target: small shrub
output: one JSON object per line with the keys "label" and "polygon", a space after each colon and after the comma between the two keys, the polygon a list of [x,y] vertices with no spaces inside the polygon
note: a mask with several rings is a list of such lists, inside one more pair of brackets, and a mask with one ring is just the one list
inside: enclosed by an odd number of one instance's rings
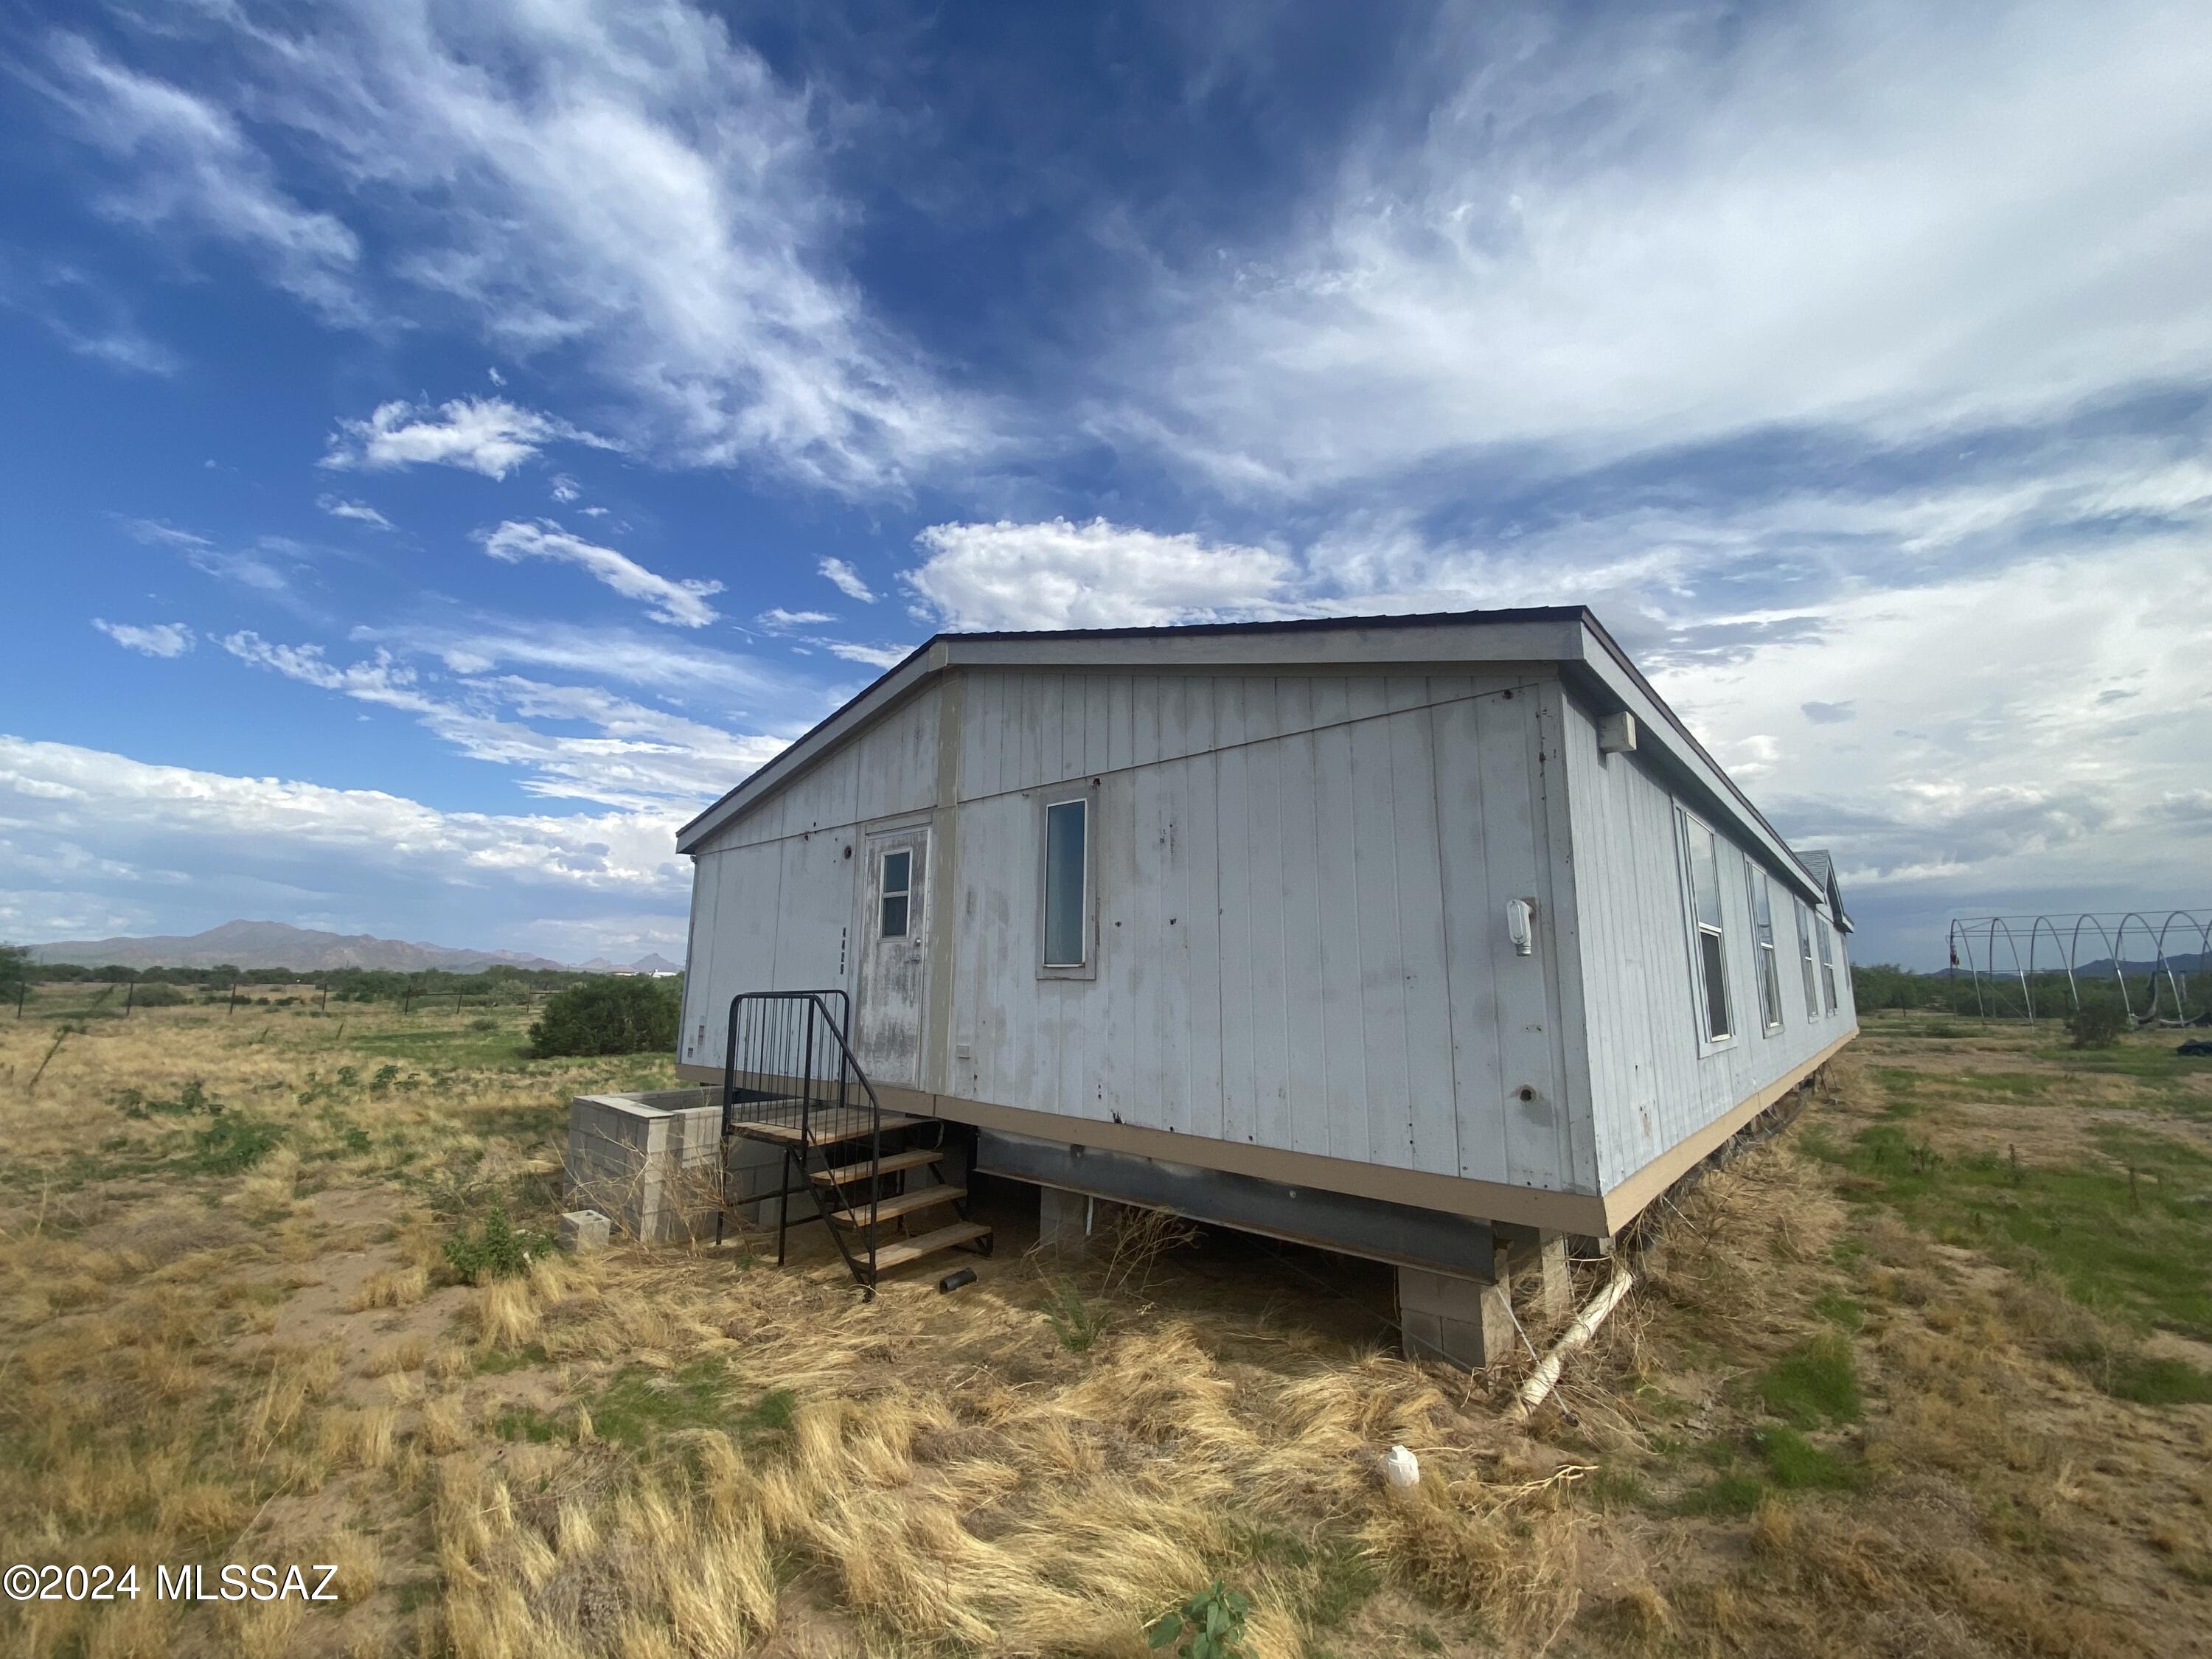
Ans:
{"label": "small shrub", "polygon": [[457,1279],[471,1285],[481,1285],[493,1279],[520,1277],[527,1271],[531,1260],[551,1251],[555,1242],[548,1235],[514,1227],[501,1200],[495,1199],[478,1229],[465,1229],[443,1244],[444,1257]]}
{"label": "small shrub", "polygon": [[215,1175],[233,1175],[246,1172],[277,1148],[284,1138],[283,1129],[277,1124],[235,1111],[216,1118],[208,1127],[194,1135],[194,1149],[190,1161],[200,1172]]}
{"label": "small shrub", "polygon": [[2126,1015],[2118,1003],[2100,999],[2083,1002],[2068,1018],[2067,1026],[2073,1047],[2079,1048],[2106,1048],[2117,1046],[2126,1026]]}
{"label": "small shrub", "polygon": [[161,1008],[185,1006],[190,1000],[183,990],[175,986],[165,983],[155,983],[137,986],[131,1000],[136,1008]]}
{"label": "small shrub", "polygon": [[468,1027],[471,1030],[480,1033],[496,1032],[500,1028],[500,1022],[495,1018],[489,1016],[480,1016],[471,1020]]}
{"label": "small shrub", "polygon": [[620,1054],[673,1051],[681,1008],[676,981],[634,977],[611,977],[590,981],[557,994],[548,1001],[538,1020],[529,1028],[532,1051],[540,1057]]}
{"label": "small shrub", "polygon": [[1071,1283],[1049,1291],[1043,1310],[1062,1348],[1072,1352],[1085,1352],[1093,1346],[1103,1323],[1103,1315],[1086,1304],[1077,1287]]}
{"label": "small shrub", "polygon": [[379,1067],[372,1078],[369,1085],[372,1093],[382,1093],[387,1091],[399,1079],[400,1069],[397,1064],[387,1063]]}
{"label": "small shrub", "polygon": [[1219,1579],[1157,1620],[1147,1631],[1148,1645],[1156,1651],[1171,1647],[1188,1659],[1245,1659],[1245,1650],[1242,1647],[1250,1602],[1241,1592],[1226,1589]]}

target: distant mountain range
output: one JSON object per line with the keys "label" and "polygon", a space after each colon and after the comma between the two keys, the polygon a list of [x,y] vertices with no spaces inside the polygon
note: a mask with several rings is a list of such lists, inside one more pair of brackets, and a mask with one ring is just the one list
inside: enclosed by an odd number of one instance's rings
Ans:
{"label": "distant mountain range", "polygon": [[[497,966],[556,970],[572,966],[549,958],[506,951],[477,951],[299,928],[280,922],[234,921],[191,936],[119,937],[97,940],[57,941],[29,947],[35,963],[91,966],[287,969],[303,971],[349,967],[406,972],[435,969],[467,974]],[[582,971],[655,973],[678,973],[680,967],[653,952],[629,964],[617,964],[601,957],[576,966]]]}

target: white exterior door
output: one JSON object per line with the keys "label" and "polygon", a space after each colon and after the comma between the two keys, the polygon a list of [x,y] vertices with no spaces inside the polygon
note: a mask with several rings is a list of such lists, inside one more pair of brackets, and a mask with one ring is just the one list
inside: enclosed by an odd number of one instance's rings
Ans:
{"label": "white exterior door", "polygon": [[858,939],[854,1053],[872,1081],[918,1087],[928,977],[928,828],[918,826],[871,834],[864,841],[866,854]]}

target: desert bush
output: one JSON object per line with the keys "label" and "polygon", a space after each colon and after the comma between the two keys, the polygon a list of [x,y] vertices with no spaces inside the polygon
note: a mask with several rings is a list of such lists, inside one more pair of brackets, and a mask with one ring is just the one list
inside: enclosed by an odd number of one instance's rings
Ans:
{"label": "desert bush", "polygon": [[479,1229],[463,1231],[446,1242],[442,1249],[447,1264],[458,1279],[472,1285],[482,1285],[494,1279],[520,1277],[528,1270],[530,1261],[554,1248],[554,1241],[546,1235],[514,1226],[501,1201],[495,1198]]}
{"label": "desert bush", "polygon": [[2074,1048],[2099,1048],[2115,1047],[2127,1024],[2126,1014],[2117,1002],[2100,999],[2086,1000],[2069,1017],[2067,1026]]}
{"label": "desert bush", "polygon": [[590,981],[552,996],[529,1032],[533,1052],[541,1056],[621,1054],[673,1050],[681,1010],[675,982],[640,977],[611,977]]}
{"label": "desert bush", "polygon": [[132,997],[133,1006],[139,1008],[156,1008],[184,1006],[191,1000],[186,993],[177,986],[160,983],[137,985]]}

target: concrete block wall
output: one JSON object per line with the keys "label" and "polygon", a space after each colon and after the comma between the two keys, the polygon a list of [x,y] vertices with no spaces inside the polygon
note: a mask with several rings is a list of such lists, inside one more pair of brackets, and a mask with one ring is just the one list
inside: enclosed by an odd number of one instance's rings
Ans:
{"label": "concrete block wall", "polygon": [[[716,1170],[720,1133],[720,1109],[713,1089],[697,1087],[641,1093],[584,1096],[573,1098],[565,1168],[568,1207],[596,1209],[609,1217],[618,1232],[647,1243],[682,1243],[714,1237],[721,1188]],[[738,1139],[730,1149],[727,1189],[740,1209],[750,1203],[757,1224],[774,1226],[777,1206],[773,1199],[755,1200],[755,1194],[775,1190],[783,1167],[780,1149],[764,1143]],[[790,1203],[793,1219],[815,1213],[811,1197],[794,1197]]]}

